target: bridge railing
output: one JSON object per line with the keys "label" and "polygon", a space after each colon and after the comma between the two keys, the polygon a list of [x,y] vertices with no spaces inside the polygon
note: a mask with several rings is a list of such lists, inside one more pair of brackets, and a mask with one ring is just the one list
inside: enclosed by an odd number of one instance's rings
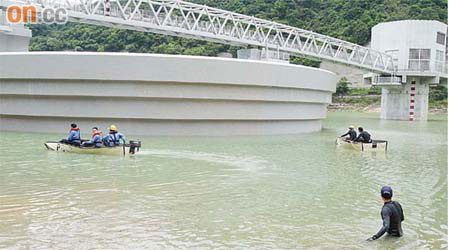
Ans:
{"label": "bridge railing", "polygon": [[401,76],[397,76],[391,75],[393,76],[375,76],[372,83],[373,85],[382,86],[401,86],[402,84],[402,80]]}
{"label": "bridge railing", "polygon": [[346,64],[381,73],[389,73],[394,70],[393,61],[391,56],[375,50],[345,41],[310,31],[270,21],[179,0],[0,0],[4,2],[27,4],[36,4],[46,7],[63,7],[69,10],[70,19],[74,21],[106,26],[193,38],[235,45],[250,45],[273,49],[293,54],[304,55]]}

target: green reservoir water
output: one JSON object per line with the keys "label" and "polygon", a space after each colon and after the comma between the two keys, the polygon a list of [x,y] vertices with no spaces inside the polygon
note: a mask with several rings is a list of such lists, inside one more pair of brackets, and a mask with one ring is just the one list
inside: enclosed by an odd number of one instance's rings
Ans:
{"label": "green reservoir water", "polygon": [[[43,145],[43,141],[59,139],[61,134],[30,134],[1,132],[0,205],[0,249],[279,249],[426,249],[447,248],[447,185],[447,121],[445,116],[431,116],[428,122],[382,121],[377,114],[340,113],[330,113],[321,132],[308,134],[283,136],[221,137],[129,137],[143,140],[142,154],[129,158],[47,152]],[[392,185],[395,199],[405,208],[404,238],[385,237],[373,242],[365,242],[381,227],[379,190],[382,185]],[[367,154],[335,147],[334,140],[349,125],[364,126],[374,138],[390,140],[387,154]]]}

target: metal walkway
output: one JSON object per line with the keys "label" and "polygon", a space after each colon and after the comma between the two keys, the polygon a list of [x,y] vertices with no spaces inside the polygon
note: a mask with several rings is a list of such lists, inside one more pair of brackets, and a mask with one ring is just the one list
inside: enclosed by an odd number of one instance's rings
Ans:
{"label": "metal walkway", "polygon": [[0,7],[5,10],[11,4],[27,5],[32,4],[38,7],[38,12],[43,7],[63,7],[69,10],[69,21],[147,32],[197,39],[240,46],[251,45],[296,55],[308,56],[320,59],[343,63],[378,73],[392,73],[394,70],[392,57],[387,54],[345,41],[298,28],[261,19],[179,0],[0,0]]}

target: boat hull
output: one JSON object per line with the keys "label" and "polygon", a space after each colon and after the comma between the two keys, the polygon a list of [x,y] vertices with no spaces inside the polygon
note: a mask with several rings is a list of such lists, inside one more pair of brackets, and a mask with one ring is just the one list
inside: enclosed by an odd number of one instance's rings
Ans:
{"label": "boat hull", "polygon": [[114,147],[102,147],[98,148],[90,147],[79,147],[71,145],[58,142],[46,142],[44,144],[47,149],[51,151],[84,154],[105,155],[133,155],[139,153],[139,147],[133,153],[129,146],[125,145],[124,147],[123,145]]}
{"label": "boat hull", "polygon": [[388,142],[383,140],[374,140],[370,143],[354,142],[347,141],[342,138],[337,138],[336,141],[336,145],[341,147],[355,150],[363,152],[386,152],[387,148]]}

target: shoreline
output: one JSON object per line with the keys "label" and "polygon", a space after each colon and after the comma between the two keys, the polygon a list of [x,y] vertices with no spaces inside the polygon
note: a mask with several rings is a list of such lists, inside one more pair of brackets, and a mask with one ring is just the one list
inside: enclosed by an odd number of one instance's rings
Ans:
{"label": "shoreline", "polygon": [[[331,104],[329,104],[327,108],[328,112],[351,111],[360,112],[375,113],[379,113],[381,110],[381,96],[377,95],[368,95],[366,96],[345,96],[333,97],[333,100]],[[444,103],[429,103],[429,114],[448,114],[448,107],[446,102]]]}
{"label": "shoreline", "polygon": [[[339,103],[332,103],[334,104],[330,104],[327,108],[328,112],[357,112],[376,113],[380,113],[381,109],[381,105],[372,105],[364,107],[363,107],[356,105],[351,105]],[[429,109],[429,114],[448,114],[448,108],[446,107],[435,107]]]}

